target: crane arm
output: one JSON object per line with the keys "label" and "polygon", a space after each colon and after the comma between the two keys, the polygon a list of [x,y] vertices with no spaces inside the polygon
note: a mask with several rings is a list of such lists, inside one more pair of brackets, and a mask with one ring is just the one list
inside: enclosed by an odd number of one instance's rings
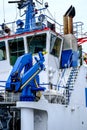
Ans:
{"label": "crane arm", "polygon": [[[34,99],[35,98],[35,94],[34,96],[33,92],[36,93],[38,91],[44,91],[45,88],[41,87],[36,87],[39,86],[39,76],[38,74],[43,70],[44,70],[45,67],[43,63],[44,61],[44,57],[42,53],[40,51],[39,53],[39,59],[35,58],[36,62],[33,66],[32,61],[32,55],[30,54],[26,54],[24,55],[19,57],[16,62],[6,83],[6,91],[15,92],[13,93],[18,92],[22,92],[23,90],[23,96],[27,97],[29,96],[30,98],[32,94]],[[28,89],[28,91],[25,90]]]}

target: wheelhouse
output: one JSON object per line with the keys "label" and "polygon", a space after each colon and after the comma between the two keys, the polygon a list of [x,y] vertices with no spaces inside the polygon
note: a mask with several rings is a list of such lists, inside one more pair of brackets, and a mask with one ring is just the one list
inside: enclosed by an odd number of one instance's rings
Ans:
{"label": "wheelhouse", "polygon": [[9,36],[4,38],[0,38],[0,61],[4,61],[3,62],[7,60],[9,63],[9,65],[13,66],[18,57],[26,53],[31,53],[35,55],[36,54],[40,51],[44,51],[58,58],[60,57],[61,50],[60,52],[62,45],[62,39],[61,37],[56,35],[56,33],[55,33],[49,29],[47,29],[45,30],[36,32],[36,31],[31,33],[27,33],[25,36],[25,34]]}

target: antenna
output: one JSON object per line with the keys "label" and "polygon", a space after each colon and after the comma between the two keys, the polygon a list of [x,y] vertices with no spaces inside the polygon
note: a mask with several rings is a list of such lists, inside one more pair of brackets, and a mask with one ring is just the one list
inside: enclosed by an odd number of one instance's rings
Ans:
{"label": "antenna", "polygon": [[37,2],[42,5],[43,5],[43,0],[36,0],[36,2]]}
{"label": "antenna", "polygon": [[18,5],[18,9],[21,9],[25,7],[30,3],[32,3],[32,0],[21,0],[19,1],[10,1],[7,3],[17,3]]}
{"label": "antenna", "polygon": [[18,3],[22,1],[20,1],[8,1],[8,3]]}

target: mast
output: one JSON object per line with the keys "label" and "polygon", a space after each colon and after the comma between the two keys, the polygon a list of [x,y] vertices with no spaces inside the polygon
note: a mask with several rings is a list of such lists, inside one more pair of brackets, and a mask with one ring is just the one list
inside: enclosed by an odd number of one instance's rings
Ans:
{"label": "mast", "polygon": [[21,16],[26,15],[25,18],[25,22],[24,22],[21,20],[20,19],[16,21],[17,26],[18,28],[16,30],[16,34],[27,32],[34,30],[43,28],[43,25],[41,24],[42,27],[37,26],[36,24],[36,20],[35,15],[36,15],[38,11],[46,9],[48,7],[48,3],[46,3],[44,8],[36,10],[35,9],[35,2],[34,4],[33,0],[23,0],[19,1],[9,1],[9,3],[17,3],[18,5],[18,9],[20,10],[26,7],[26,9],[25,13]]}

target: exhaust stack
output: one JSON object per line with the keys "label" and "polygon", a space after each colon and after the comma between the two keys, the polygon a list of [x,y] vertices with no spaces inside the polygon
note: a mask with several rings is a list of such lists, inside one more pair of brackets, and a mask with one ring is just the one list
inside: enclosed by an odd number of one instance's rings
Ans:
{"label": "exhaust stack", "polygon": [[71,5],[70,7],[66,12],[63,17],[64,31],[64,35],[67,34],[73,34],[73,19],[75,15],[75,8]]}

